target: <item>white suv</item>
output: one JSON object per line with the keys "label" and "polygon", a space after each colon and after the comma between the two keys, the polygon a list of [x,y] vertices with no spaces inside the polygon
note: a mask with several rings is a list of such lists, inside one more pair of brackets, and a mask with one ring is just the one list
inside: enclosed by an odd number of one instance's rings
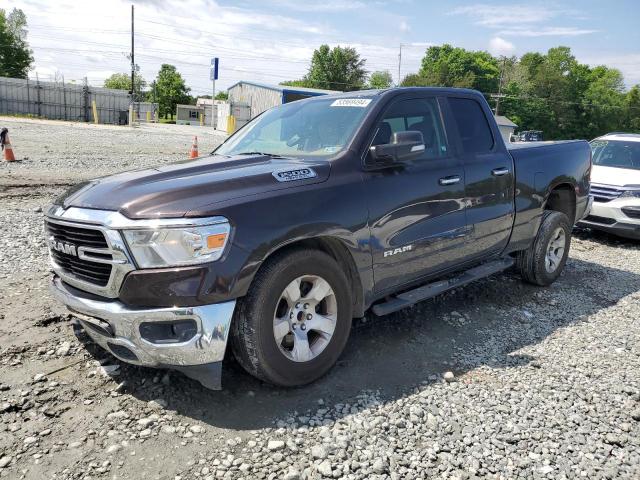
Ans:
{"label": "white suv", "polygon": [[612,133],[598,138],[591,142],[593,157],[593,166],[591,176],[591,195],[594,200],[589,215],[581,221],[580,225],[595,229],[602,230],[628,238],[640,239],[640,134]]}

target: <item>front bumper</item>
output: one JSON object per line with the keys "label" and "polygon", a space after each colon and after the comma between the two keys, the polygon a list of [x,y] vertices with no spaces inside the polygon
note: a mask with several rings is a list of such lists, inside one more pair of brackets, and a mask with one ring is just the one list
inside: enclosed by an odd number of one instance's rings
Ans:
{"label": "front bumper", "polygon": [[[225,353],[228,336],[235,305],[235,300],[215,304],[192,307],[181,307],[146,309],[130,309],[117,300],[98,300],[78,295],[56,276],[52,281],[51,290],[54,297],[65,305],[80,321],[88,335],[100,346],[125,362],[142,366],[175,368],[195,378],[209,388],[219,388],[219,378],[212,383],[210,378],[199,378],[208,375],[206,366],[215,364],[218,372]],[[153,342],[143,338],[140,328],[141,324],[173,324],[186,320],[195,322],[196,333],[185,342]]]}
{"label": "front bumper", "polygon": [[640,239],[640,199],[636,198],[619,198],[606,202],[593,202],[589,215],[582,219],[578,224],[582,226],[604,231],[627,238]]}

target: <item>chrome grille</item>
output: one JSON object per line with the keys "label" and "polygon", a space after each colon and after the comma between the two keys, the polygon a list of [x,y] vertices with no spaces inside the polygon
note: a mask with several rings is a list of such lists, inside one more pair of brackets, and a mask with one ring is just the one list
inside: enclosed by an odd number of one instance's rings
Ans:
{"label": "chrome grille", "polygon": [[[112,260],[112,256],[109,250],[109,246],[101,230],[45,221],[45,227],[49,241],[61,242],[65,244],[74,246],[77,252],[80,247],[87,247],[93,249],[105,249],[104,253],[93,252],[92,256],[108,261]],[[102,287],[107,285],[111,275],[112,265],[108,263],[103,263],[81,258],[77,255],[50,248],[51,258],[56,265],[66,273],[80,280]]]}
{"label": "chrome grille", "polygon": [[591,194],[596,202],[608,202],[617,198],[623,193],[624,189],[625,188],[608,185],[591,184],[590,194]]}

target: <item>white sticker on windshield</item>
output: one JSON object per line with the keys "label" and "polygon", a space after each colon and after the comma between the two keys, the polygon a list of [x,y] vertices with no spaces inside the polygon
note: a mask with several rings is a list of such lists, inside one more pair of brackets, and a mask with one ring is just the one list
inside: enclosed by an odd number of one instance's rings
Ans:
{"label": "white sticker on windshield", "polygon": [[354,98],[356,99],[338,99],[334,101],[331,105],[333,107],[358,107],[363,108],[369,105],[372,99],[363,99],[365,98],[360,99]]}

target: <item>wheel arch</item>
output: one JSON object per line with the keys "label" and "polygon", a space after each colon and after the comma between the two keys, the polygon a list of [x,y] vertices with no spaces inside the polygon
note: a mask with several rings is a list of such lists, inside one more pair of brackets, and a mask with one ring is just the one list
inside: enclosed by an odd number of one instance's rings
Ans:
{"label": "wheel arch", "polygon": [[560,183],[553,186],[549,191],[546,197],[543,208],[545,210],[557,211],[566,214],[572,226],[575,224],[576,218],[576,206],[577,198],[575,188],[574,186],[568,183]]}
{"label": "wheel arch", "polygon": [[285,255],[289,252],[301,249],[311,249],[321,251],[332,257],[342,269],[346,276],[351,288],[352,305],[354,317],[360,317],[364,316],[365,308],[365,303],[362,279],[359,273],[354,259],[348,248],[342,240],[328,236],[320,236],[294,240],[279,246],[269,252],[262,262],[262,266],[277,255]]}

